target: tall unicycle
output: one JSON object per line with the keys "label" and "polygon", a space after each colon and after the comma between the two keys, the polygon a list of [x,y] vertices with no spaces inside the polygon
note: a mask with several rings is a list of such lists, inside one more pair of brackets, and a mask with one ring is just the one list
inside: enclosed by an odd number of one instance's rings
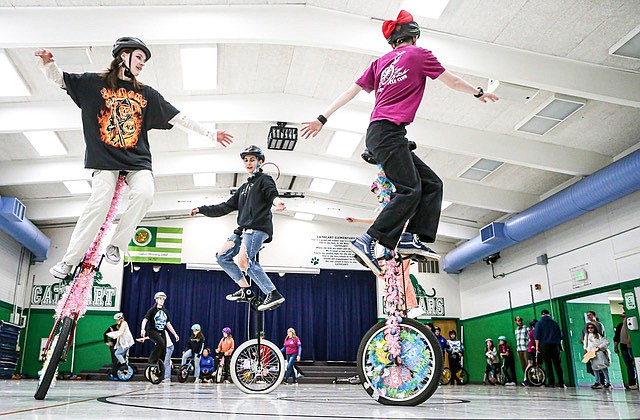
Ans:
{"label": "tall unicycle", "polygon": [[255,292],[249,304],[249,312],[255,314],[255,327],[254,338],[244,342],[234,350],[230,363],[230,375],[233,382],[241,391],[250,394],[264,394],[269,393],[276,389],[283,380],[286,368],[285,360],[279,347],[263,337],[264,329],[264,315],[262,311],[258,311],[257,307],[262,303],[258,296]]}
{"label": "tall unicycle", "polygon": [[397,281],[401,264],[394,251],[385,262],[385,271],[386,293],[384,302],[387,319],[376,324],[366,333],[360,344],[357,355],[357,367],[364,389],[374,400],[384,405],[414,406],[426,401],[436,390],[440,383],[444,365],[443,355],[436,337],[427,327],[417,321],[404,317],[400,308],[402,297]]}
{"label": "tall unicycle", "polygon": [[121,173],[118,179],[108,214],[93,242],[84,257],[83,261],[63,282],[67,283],[65,292],[56,307],[54,325],[42,353],[43,366],[39,373],[39,377],[34,399],[43,400],[56,378],[56,373],[60,364],[64,363],[72,342],[77,322],[85,313],[87,309],[87,303],[91,297],[94,280],[99,281],[102,277],[99,268],[102,261],[101,253],[99,251],[103,238],[116,216],[118,204],[125,186],[125,180],[126,174]]}

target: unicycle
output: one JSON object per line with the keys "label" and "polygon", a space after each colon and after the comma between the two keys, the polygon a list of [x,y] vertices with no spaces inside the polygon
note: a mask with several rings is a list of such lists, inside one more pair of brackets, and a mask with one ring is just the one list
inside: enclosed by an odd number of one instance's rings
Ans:
{"label": "unicycle", "polygon": [[145,370],[145,378],[151,383],[155,385],[160,384],[164,378],[165,372],[164,362],[160,359],[156,364],[152,365],[148,365]]}
{"label": "unicycle", "polygon": [[115,217],[125,184],[126,173],[121,172],[118,178],[108,214],[93,242],[84,257],[83,262],[62,282],[68,282],[65,293],[59,301],[55,311],[55,322],[46,344],[42,351],[43,367],[39,373],[39,378],[34,398],[38,400],[43,400],[55,379],[59,364],[64,363],[72,342],[77,320],[85,314],[87,309],[87,303],[91,297],[94,279],[99,280],[103,277],[99,270],[102,260],[102,256],[99,252],[103,237],[109,229]]}
{"label": "unicycle", "polygon": [[526,368],[525,374],[525,378],[527,382],[531,385],[535,387],[540,387],[545,383],[546,377],[546,373],[544,369],[538,362],[538,357],[537,353],[534,357],[534,363]]}
{"label": "unicycle", "polygon": [[129,364],[128,357],[128,349],[125,356],[125,363],[119,366],[116,373],[118,380],[125,382],[131,380],[135,373],[135,368]]}
{"label": "unicycle", "polygon": [[254,293],[254,297],[249,301],[249,317],[254,313],[255,323],[254,338],[244,342],[233,351],[230,363],[230,373],[233,383],[243,392],[250,394],[266,394],[271,392],[279,386],[283,379],[286,367],[285,361],[280,349],[273,343],[262,337],[264,330],[264,313],[256,308],[262,303],[258,293]]}
{"label": "unicycle", "polygon": [[441,381],[444,363],[442,351],[435,335],[425,326],[417,321],[405,317],[401,309],[402,299],[397,280],[402,262],[393,250],[386,258],[384,276],[386,285],[385,308],[387,319],[376,324],[365,334],[360,344],[357,355],[357,369],[364,388],[368,395],[378,402],[385,405],[414,406],[426,401],[435,391]]}

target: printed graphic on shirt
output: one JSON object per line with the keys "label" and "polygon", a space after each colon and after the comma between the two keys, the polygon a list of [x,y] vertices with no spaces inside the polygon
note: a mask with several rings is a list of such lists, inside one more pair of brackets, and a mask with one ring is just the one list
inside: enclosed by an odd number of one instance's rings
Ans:
{"label": "printed graphic on shirt", "polygon": [[165,312],[161,310],[155,314],[154,318],[155,328],[159,331],[164,331],[167,321],[167,316]]}
{"label": "printed graphic on shirt", "polygon": [[105,101],[106,109],[101,111],[98,117],[98,121],[100,129],[100,137],[103,142],[114,147],[127,149],[133,147],[137,144],[139,135],[142,128],[142,110],[147,106],[147,100],[139,93],[122,88],[115,90],[104,88],[100,92]]}
{"label": "printed graphic on shirt", "polygon": [[382,92],[386,86],[392,85],[404,80],[408,77],[407,74],[409,71],[409,69],[405,69],[401,66],[396,66],[399,61],[406,52],[407,51],[401,51],[397,53],[396,57],[382,72],[380,78],[379,86],[377,91]]}

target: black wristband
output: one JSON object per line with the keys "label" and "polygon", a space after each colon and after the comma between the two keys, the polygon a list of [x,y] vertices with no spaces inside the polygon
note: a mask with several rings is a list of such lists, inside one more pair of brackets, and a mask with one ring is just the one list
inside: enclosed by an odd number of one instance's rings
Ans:
{"label": "black wristband", "polygon": [[482,87],[478,87],[478,93],[473,95],[474,97],[479,98],[483,96],[484,95],[484,91]]}
{"label": "black wristband", "polygon": [[317,120],[321,122],[324,126],[327,122],[327,118],[321,114],[317,117]]}

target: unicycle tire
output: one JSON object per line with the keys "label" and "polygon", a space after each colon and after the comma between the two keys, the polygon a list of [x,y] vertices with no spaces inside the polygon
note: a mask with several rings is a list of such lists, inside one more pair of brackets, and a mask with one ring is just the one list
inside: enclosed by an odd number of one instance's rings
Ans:
{"label": "unicycle tire", "polygon": [[190,365],[188,364],[184,364],[179,367],[177,378],[180,383],[185,383],[187,380],[189,376]]}
{"label": "unicycle tire", "polygon": [[525,378],[529,384],[535,387],[540,387],[545,383],[546,377],[546,372],[542,367],[538,366],[530,366],[525,373]]}
{"label": "unicycle tire", "polygon": [[59,333],[54,336],[51,345],[52,351],[44,363],[43,372],[39,379],[37,388],[34,397],[37,400],[42,400],[45,398],[58,367],[60,361],[70,335],[74,320],[68,317],[62,320],[59,324]]}
{"label": "unicycle tire", "polygon": [[276,389],[282,381],[285,373],[285,360],[279,348],[273,343],[265,339],[260,340],[260,349],[258,349],[258,339],[252,339],[241,344],[233,353],[230,363],[230,373],[233,383],[243,392],[250,394],[264,394],[269,393]]}
{"label": "unicycle tire", "polygon": [[450,369],[448,367],[444,367],[443,370],[440,381],[441,386],[442,385],[448,385],[450,382],[452,378],[452,374]]}
{"label": "unicycle tire", "polygon": [[118,380],[125,382],[131,380],[134,375],[135,371],[134,367],[128,364],[122,364],[118,369],[116,373]]}
{"label": "unicycle tire", "polygon": [[440,383],[444,366],[443,355],[436,337],[426,326],[412,319],[404,318],[398,323],[401,352],[399,356],[401,363],[393,360],[386,348],[385,332],[386,325],[384,320],[379,322],[368,331],[361,341],[357,355],[357,368],[365,391],[375,400],[383,405],[412,406],[420,404],[428,399],[436,390]]}
{"label": "unicycle tire", "polygon": [[164,378],[165,371],[163,362],[156,365],[150,365],[146,367],[145,372],[145,378],[151,383],[155,385],[160,384]]}
{"label": "unicycle tire", "polygon": [[218,367],[214,375],[214,381],[217,383],[222,383],[222,381],[224,370],[224,364],[222,359],[221,359],[218,364]]}
{"label": "unicycle tire", "polygon": [[467,370],[463,368],[459,368],[461,369],[457,370],[454,378],[455,382],[462,385],[466,385],[469,381],[469,374]]}

